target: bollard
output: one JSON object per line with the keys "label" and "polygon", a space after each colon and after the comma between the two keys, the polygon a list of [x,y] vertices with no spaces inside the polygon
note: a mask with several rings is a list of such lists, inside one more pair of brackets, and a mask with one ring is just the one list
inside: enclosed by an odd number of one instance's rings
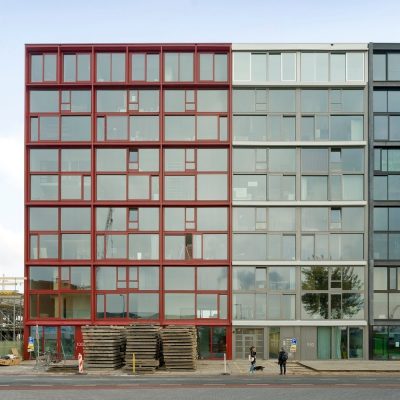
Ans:
{"label": "bollard", "polygon": [[226,353],[224,353],[224,374],[228,373],[227,372],[226,359]]}
{"label": "bollard", "polygon": [[80,352],[78,355],[78,370],[79,374],[82,374],[83,372],[83,358]]}
{"label": "bollard", "polygon": [[226,353],[224,353],[224,373],[223,371],[222,375],[229,375],[231,374],[227,372],[227,366]]}
{"label": "bollard", "polygon": [[136,364],[135,357],[135,353],[132,353],[132,373],[135,374],[136,372],[136,367],[135,362]]}

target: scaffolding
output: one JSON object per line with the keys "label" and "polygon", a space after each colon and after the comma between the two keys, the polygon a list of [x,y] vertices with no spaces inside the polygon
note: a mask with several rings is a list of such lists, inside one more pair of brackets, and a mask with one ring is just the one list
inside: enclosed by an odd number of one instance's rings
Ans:
{"label": "scaffolding", "polygon": [[22,340],[23,334],[23,303],[24,305],[23,290],[24,278],[16,277],[4,277],[0,277],[0,342],[12,341],[14,342]]}

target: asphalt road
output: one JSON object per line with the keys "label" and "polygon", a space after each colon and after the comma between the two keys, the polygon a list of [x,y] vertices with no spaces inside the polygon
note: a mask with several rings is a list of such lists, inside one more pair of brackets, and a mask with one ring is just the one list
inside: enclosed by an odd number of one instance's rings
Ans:
{"label": "asphalt road", "polygon": [[297,376],[216,376],[208,377],[198,376],[194,377],[124,376],[81,376],[77,375],[59,376],[35,376],[1,375],[0,380],[0,399],[9,400],[110,400],[170,400],[204,399],[227,400],[256,400],[260,399],[299,400],[374,400],[399,399],[400,376]]}

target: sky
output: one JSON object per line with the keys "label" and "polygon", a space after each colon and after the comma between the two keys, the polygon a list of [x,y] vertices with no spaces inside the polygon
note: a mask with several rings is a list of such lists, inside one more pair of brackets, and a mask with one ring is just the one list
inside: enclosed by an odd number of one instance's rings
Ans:
{"label": "sky", "polygon": [[24,146],[23,140],[24,124],[24,44],[29,43],[80,43],[207,42],[245,43],[254,42],[268,43],[371,42],[400,42],[399,16],[400,12],[400,0],[394,0],[235,0],[67,0],[63,2],[54,0],[0,0],[0,233],[0,276],[23,276],[24,196],[23,192]]}

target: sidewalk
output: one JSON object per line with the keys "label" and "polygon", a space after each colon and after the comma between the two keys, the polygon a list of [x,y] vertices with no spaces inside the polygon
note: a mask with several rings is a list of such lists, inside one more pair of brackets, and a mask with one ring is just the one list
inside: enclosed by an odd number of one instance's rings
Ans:
{"label": "sidewalk", "polygon": [[[287,375],[307,375],[332,374],[364,373],[389,373],[393,374],[400,373],[400,361],[340,360],[332,360],[320,361],[312,361],[290,362],[287,365]],[[77,374],[77,360],[67,361],[64,368],[61,366],[52,368],[48,371],[34,369],[35,365],[35,361],[22,361],[20,365],[0,367],[0,375],[66,375]],[[223,361],[215,360],[198,360],[196,371],[167,371],[163,369],[158,370],[155,374],[145,375],[157,377],[175,376],[220,375],[224,373],[224,365]],[[249,363],[245,360],[231,360],[227,362],[227,373],[231,375],[244,375],[248,374],[249,368]],[[258,360],[257,365],[265,367],[263,371],[256,371],[256,375],[275,375],[280,371],[276,361],[266,360]],[[123,369],[113,370],[84,370],[89,375],[95,375],[119,376],[130,375],[129,372]]]}

